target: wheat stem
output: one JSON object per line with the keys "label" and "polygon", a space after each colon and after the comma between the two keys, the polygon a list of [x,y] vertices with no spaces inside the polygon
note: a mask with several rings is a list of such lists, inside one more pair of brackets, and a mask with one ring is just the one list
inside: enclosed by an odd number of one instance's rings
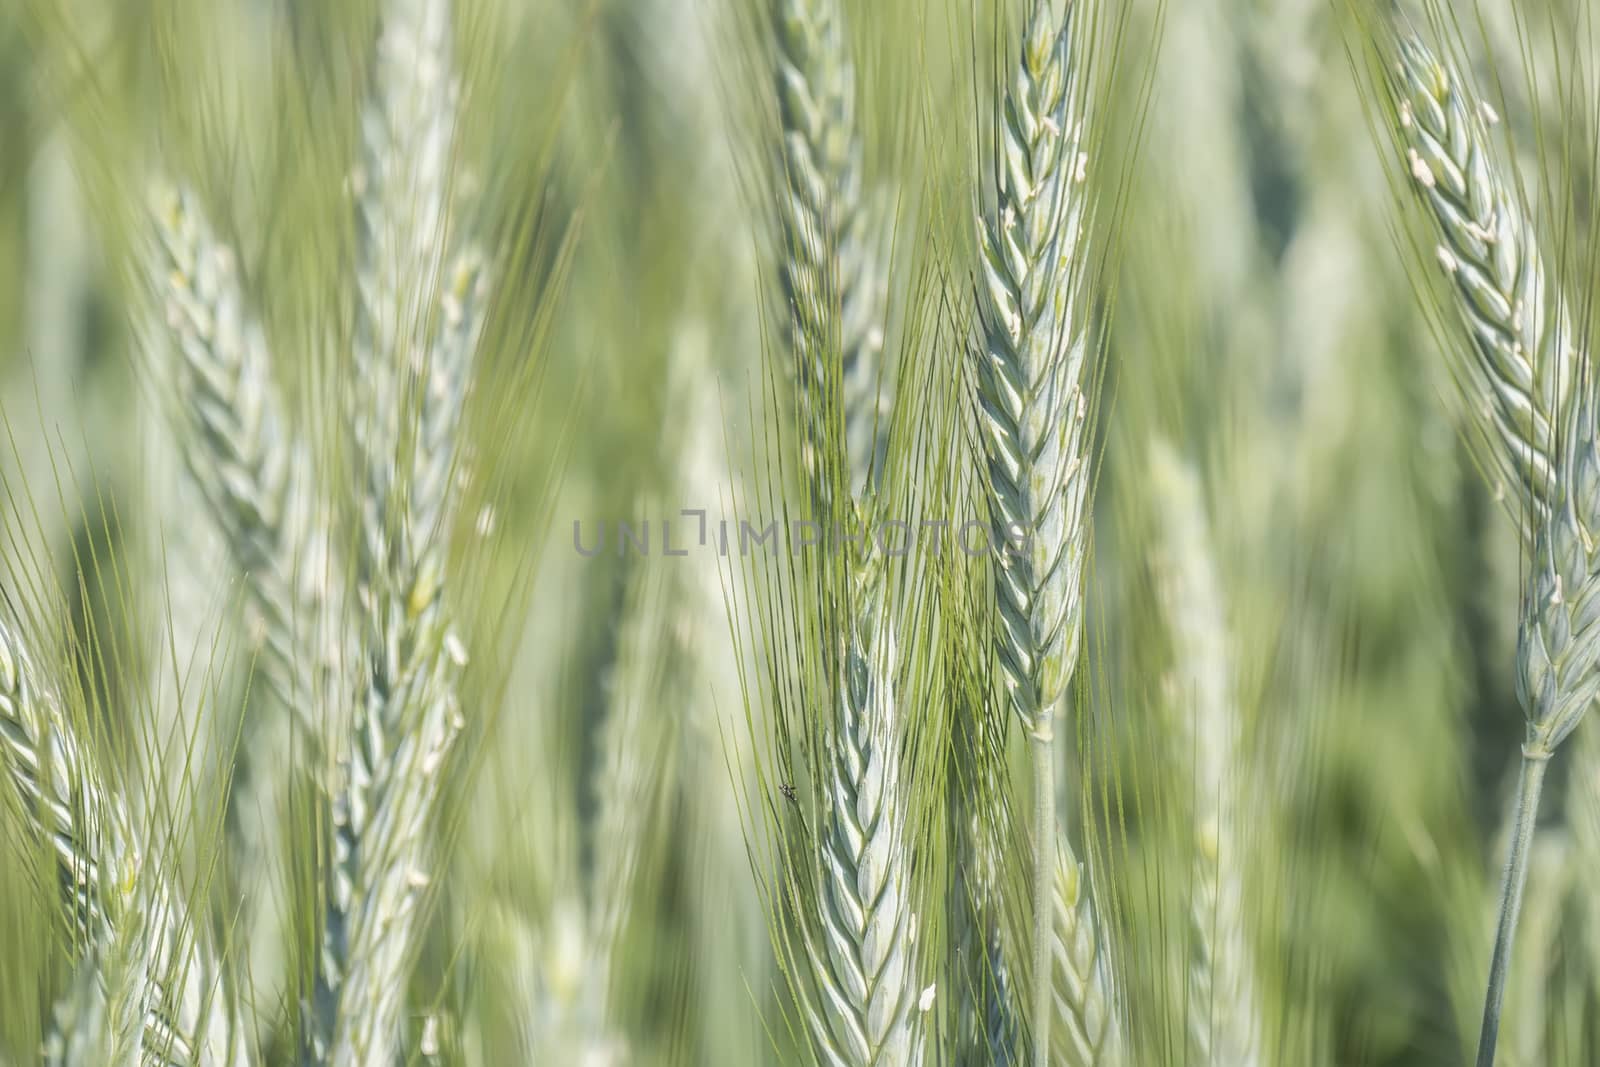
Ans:
{"label": "wheat stem", "polygon": [[1040,936],[1041,928],[1036,917],[1034,937],[1031,942],[1035,995],[1035,1034],[1034,1067],[1048,1067],[1054,1006],[1051,1001],[1052,983],[1046,976],[1051,976],[1056,939],[1048,935],[1053,921],[1053,913],[1042,906],[1054,889],[1057,840],[1055,807],[1054,754],[1052,745],[1036,738],[1030,746],[1033,758],[1034,816],[1035,839],[1033,853],[1034,904],[1046,918],[1045,936]]}
{"label": "wheat stem", "polygon": [[1510,853],[1503,881],[1496,938],[1491,963],[1476,1059],[1477,1067],[1493,1067],[1506,981],[1528,869],[1528,860],[1536,822],[1540,796],[1549,754],[1524,755],[1521,766]]}

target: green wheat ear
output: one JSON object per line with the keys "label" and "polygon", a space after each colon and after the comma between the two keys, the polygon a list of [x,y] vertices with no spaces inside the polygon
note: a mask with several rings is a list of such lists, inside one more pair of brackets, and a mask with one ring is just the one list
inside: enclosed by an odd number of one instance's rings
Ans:
{"label": "green wheat ear", "polygon": [[1503,1003],[1546,769],[1550,758],[1600,694],[1600,629],[1591,624],[1600,571],[1594,536],[1600,526],[1595,387],[1587,355],[1576,350],[1570,315],[1557,282],[1549,277],[1524,206],[1492,160],[1484,128],[1493,111],[1474,105],[1460,72],[1439,61],[1417,37],[1401,30],[1394,72],[1393,118],[1405,146],[1408,175],[1440,235],[1437,259],[1451,280],[1469,352],[1459,374],[1495,471],[1513,487],[1520,528],[1534,550],[1532,570],[1525,581],[1517,650],[1517,693],[1527,721],[1511,840],[1479,1036],[1477,1064],[1489,1067],[1494,1063]]}
{"label": "green wheat ear", "polygon": [[1395,111],[1409,179],[1437,234],[1436,260],[1451,282],[1455,314],[1463,328],[1455,368],[1469,410],[1478,416],[1494,473],[1510,486],[1530,540],[1563,491],[1557,466],[1560,431],[1574,396],[1576,364],[1575,337],[1567,306],[1543,259],[1533,228],[1519,197],[1494,160],[1486,128],[1495,113],[1472,98],[1462,76],[1441,62],[1414,36],[1400,41]]}
{"label": "green wheat ear", "polygon": [[[61,1032],[53,1043],[65,1049],[77,1045],[137,1049],[140,1064],[248,1064],[250,1059],[208,930],[189,915],[177,890],[166,882],[158,857],[141,852],[132,818],[85,745],[81,727],[64,703],[58,687],[38,667],[10,623],[0,620],[0,749],[9,781],[39,845],[53,858],[63,902],[74,922],[78,940],[100,964],[90,966],[104,994],[105,1006],[95,1004],[96,993],[75,992],[63,1009],[62,1021],[87,1033]],[[129,1015],[138,1021],[138,1033],[130,1032]]]}
{"label": "green wheat ear", "polygon": [[[1078,77],[1094,5],[1038,1],[1029,7],[1019,65],[1000,105],[992,151],[994,200],[979,217],[979,265],[976,298],[982,343],[974,353],[987,500],[991,519],[997,622],[994,645],[1010,706],[1030,738],[1035,772],[1032,1029],[1036,1067],[1049,1063],[1053,1009],[1050,992],[1052,888],[1055,877],[1055,718],[1077,664],[1082,623],[1082,574],[1088,546],[1087,505],[1091,475],[1089,419],[1092,380],[1088,320],[1086,223],[1092,212],[1085,180],[1083,113],[1086,86]],[[1104,970],[1078,976],[1086,985],[1104,980]]]}

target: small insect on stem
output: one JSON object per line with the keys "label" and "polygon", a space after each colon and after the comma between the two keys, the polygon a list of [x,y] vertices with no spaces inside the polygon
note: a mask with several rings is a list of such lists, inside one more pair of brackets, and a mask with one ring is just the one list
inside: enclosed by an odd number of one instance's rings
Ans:
{"label": "small insect on stem", "polygon": [[780,783],[779,787],[780,791],[785,798],[798,806],[797,796],[793,785],[786,783]]}

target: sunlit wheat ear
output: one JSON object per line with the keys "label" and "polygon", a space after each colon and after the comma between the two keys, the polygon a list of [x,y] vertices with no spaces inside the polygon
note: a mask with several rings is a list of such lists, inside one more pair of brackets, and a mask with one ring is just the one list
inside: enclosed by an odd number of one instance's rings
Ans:
{"label": "sunlit wheat ear", "polygon": [[923,1063],[924,1045],[915,960],[916,924],[911,910],[909,849],[898,765],[902,718],[896,702],[895,677],[898,653],[880,578],[866,578],[858,592],[860,608],[845,637],[827,773],[818,922],[808,933],[808,951],[815,981],[814,995],[805,1003],[815,1048],[824,1062],[835,1065],[901,1067]]}
{"label": "sunlit wheat ear", "polygon": [[1102,933],[1097,924],[1084,871],[1064,837],[1058,841],[1056,874],[1052,896],[1051,958],[1048,987],[1056,1023],[1049,1038],[1050,1064],[1071,1067],[1100,1067],[1125,1063],[1124,1046]]}
{"label": "sunlit wheat ear", "polygon": [[822,514],[866,485],[887,419],[880,417],[877,401],[886,283],[881,263],[878,228],[862,188],[862,147],[857,123],[855,74],[848,52],[843,12],[839,0],[772,0],[777,42],[777,90],[783,137],[780,183],[782,242],[780,269],[791,318],[790,334],[802,431],[802,462],[816,504]]}
{"label": "sunlit wheat ear", "polygon": [[33,833],[53,857],[63,902],[75,922],[77,942],[118,962],[110,976],[111,1003],[120,1010],[137,1010],[142,1040],[141,1065],[244,1064],[250,1061],[221,980],[221,969],[203,927],[192,921],[172,887],[163,882],[158,857],[141,854],[128,809],[103,778],[53,684],[44,677],[10,625],[0,621],[0,748],[7,776]]}
{"label": "sunlit wheat ear", "polygon": [[1262,1061],[1262,1017],[1243,900],[1244,845],[1239,792],[1251,776],[1241,762],[1242,712],[1235,701],[1226,616],[1198,476],[1161,440],[1151,449],[1150,478],[1155,516],[1160,528],[1159,578],[1163,610],[1171,637],[1175,659],[1174,728],[1179,738],[1178,750],[1189,753],[1195,769],[1195,867],[1191,903],[1191,964],[1189,980],[1189,1029],[1200,1063],[1249,1067]]}
{"label": "sunlit wheat ear", "polygon": [[259,323],[246,305],[232,251],[216,237],[193,195],[159,181],[150,186],[150,207],[156,238],[144,259],[151,289],[159,305],[177,358],[174,436],[239,569],[246,575],[252,606],[258,618],[262,677],[276,699],[297,718],[307,743],[320,743],[327,725],[320,716],[328,679],[339,665],[337,636],[325,633],[331,613],[325,576],[316,570],[327,538],[313,525],[311,456],[294,443],[272,377],[272,359]]}
{"label": "sunlit wheat ear", "polygon": [[1034,752],[1034,919],[1032,939],[1034,1063],[1044,1067],[1049,1053],[1050,1003],[1043,976],[1049,967],[1049,901],[1055,839],[1053,730],[1055,715],[1077,662],[1082,619],[1081,582],[1088,537],[1085,508],[1091,474],[1088,452],[1089,373],[1084,232],[1089,210],[1084,176],[1082,106],[1085,90],[1078,77],[1073,26],[1092,26],[1091,7],[1039,0],[1029,9],[1018,66],[998,112],[991,160],[995,196],[979,219],[976,297],[981,334],[976,351],[980,426],[991,520],[997,617],[995,647],[1011,707],[1028,733]]}
{"label": "sunlit wheat ear", "polygon": [[1404,39],[1395,71],[1395,117],[1404,147],[1406,175],[1430,216],[1439,243],[1435,253],[1453,288],[1455,308],[1465,329],[1464,353],[1454,366],[1469,407],[1480,420],[1496,476],[1509,483],[1527,523],[1524,530],[1530,538],[1561,495],[1554,452],[1559,444],[1559,426],[1571,402],[1575,359],[1571,320],[1557,284],[1541,255],[1533,229],[1513,184],[1497,166],[1490,150],[1487,127],[1494,119],[1492,108],[1472,97],[1460,73],[1435,58],[1417,38]]}
{"label": "sunlit wheat ear", "polygon": [[318,1062],[365,1067],[394,1061],[429,868],[429,842],[446,757],[462,724],[455,687],[466,653],[453,632],[443,584],[453,506],[450,488],[461,410],[481,323],[483,277],[469,256],[442,277],[457,90],[451,55],[451,5],[445,0],[393,0],[383,9],[371,97],[362,118],[362,167],[354,185],[358,234],[356,323],[348,427],[360,486],[356,568],[362,644],[354,736],[343,788],[335,802],[333,871],[326,909],[313,1053]]}

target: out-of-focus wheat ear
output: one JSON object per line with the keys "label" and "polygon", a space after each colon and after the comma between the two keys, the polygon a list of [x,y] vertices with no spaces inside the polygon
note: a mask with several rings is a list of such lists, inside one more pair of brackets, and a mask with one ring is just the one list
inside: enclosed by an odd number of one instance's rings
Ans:
{"label": "out-of-focus wheat ear", "polygon": [[448,0],[390,0],[382,12],[371,93],[362,121],[362,164],[353,183],[357,229],[357,302],[347,422],[358,480],[357,593],[360,604],[362,650],[353,742],[341,792],[335,801],[333,871],[325,912],[312,1048],[316,1062],[356,1066],[388,1064],[396,1054],[428,873],[430,839],[447,756],[463,723],[455,687],[467,655],[452,626],[444,591],[460,416],[481,325],[483,273],[469,252],[444,276],[450,168],[453,156],[458,88],[452,56],[452,8]]}
{"label": "out-of-focus wheat ear", "polygon": [[82,944],[105,952],[134,953],[115,1005],[131,997],[142,1022],[142,1065],[245,1064],[250,1060],[205,929],[194,922],[163,877],[158,857],[141,854],[126,806],[105,781],[54,686],[41,673],[10,624],[0,620],[0,755],[30,828],[53,857],[61,893]]}
{"label": "out-of-focus wheat ear", "polygon": [[807,933],[807,949],[815,985],[804,1005],[816,1052],[824,1063],[836,1065],[901,1067],[924,1062],[923,1019],[917,1010],[916,923],[910,904],[910,848],[899,781],[901,719],[894,686],[899,654],[879,578],[864,576],[858,588],[859,608],[845,636],[828,764],[817,922]]}
{"label": "out-of-focus wheat ear", "polygon": [[[405,552],[407,545],[391,546],[395,525],[408,516],[397,510],[404,496],[398,487],[411,465],[398,463],[415,415],[418,448],[443,426],[431,427],[414,394],[415,384],[436,376],[444,383],[451,371],[433,364],[462,361],[463,347],[435,348],[436,296],[444,287],[450,170],[454,147],[458,87],[452,57],[451,0],[385,0],[380,18],[372,84],[362,117],[361,158],[351,180],[356,231],[356,296],[350,396],[352,428],[367,484],[362,495],[361,550],[367,558],[383,561],[391,551]],[[401,536],[425,541],[435,533],[432,527],[402,530]],[[422,505],[436,502],[427,478]],[[436,408],[449,407],[449,397],[440,397]]]}
{"label": "out-of-focus wheat ear", "polygon": [[979,218],[976,299],[981,335],[976,349],[980,434],[984,453],[997,611],[995,647],[1011,706],[1029,735],[1034,767],[1034,917],[1032,938],[1034,1063],[1042,1067],[1048,1062],[1051,1007],[1045,975],[1050,961],[1050,897],[1055,865],[1054,719],[1077,663],[1082,624],[1081,581],[1088,540],[1085,513],[1092,472],[1088,454],[1089,373],[1084,232],[1088,211],[1081,113],[1085,90],[1079,79],[1073,27],[1092,25],[1091,5],[1037,0],[1029,8],[1018,66],[1000,104],[990,161],[995,187]]}
{"label": "out-of-focus wheat ear", "polygon": [[142,1051],[142,1019],[137,997],[127,995],[138,986],[124,960],[107,958],[107,953],[100,953],[81,964],[65,996],[54,1007],[51,1031],[44,1042],[43,1061],[49,1067],[140,1067]]}
{"label": "out-of-focus wheat ear", "polygon": [[1058,839],[1057,867],[1052,896],[1052,947],[1048,985],[1057,1025],[1051,1029],[1049,1064],[1071,1067],[1103,1067],[1125,1063],[1121,1024],[1102,931],[1097,924],[1084,871],[1064,837]]}
{"label": "out-of-focus wheat ear", "polygon": [[[234,782],[231,806],[237,816],[236,867],[255,891],[247,895],[238,925],[247,944],[276,937],[277,904],[286,898],[281,834],[286,777],[282,754],[298,748],[320,762],[326,738],[339,739],[348,719],[347,700],[334,698],[333,685],[348,655],[338,623],[337,585],[330,580],[329,533],[316,519],[315,481],[309,450],[294,440],[273,375],[273,357],[241,286],[232,250],[214,233],[195,194],[157,179],[148,188],[153,235],[142,261],[160,318],[149,323],[148,349],[170,360],[174,399],[167,407],[172,436],[209,518],[233,563],[245,577],[247,635],[260,654],[252,660],[255,676],[288,718],[251,725],[244,764]],[[174,593],[180,593],[197,561],[167,546]],[[204,546],[205,531],[182,531],[178,536]],[[178,653],[209,655],[209,650],[182,648]],[[263,967],[256,979],[271,984]]]}
{"label": "out-of-focus wheat ear", "polygon": [[1435,57],[1419,39],[1403,37],[1393,74],[1394,111],[1408,176],[1434,227],[1437,260],[1450,279],[1456,311],[1464,328],[1466,353],[1452,365],[1469,409],[1482,421],[1481,432],[1495,473],[1520,509],[1525,537],[1531,540],[1562,493],[1555,454],[1560,444],[1561,424],[1571,405],[1576,360],[1572,322],[1558,285],[1541,255],[1533,226],[1514,188],[1494,159],[1486,126],[1496,118],[1490,106],[1474,98],[1460,72]]}
{"label": "out-of-focus wheat ear", "polygon": [[790,311],[790,337],[802,434],[802,463],[817,509],[824,515],[866,487],[887,419],[877,409],[887,285],[882,264],[881,227],[863,195],[862,148],[857,122],[855,72],[849,54],[844,16],[839,0],[772,0],[776,36],[777,92],[782,129],[780,273]]}
{"label": "out-of-focus wheat ear", "polygon": [[261,675],[277,700],[297,718],[308,743],[317,744],[324,735],[321,697],[340,660],[337,634],[325,632],[331,615],[325,575],[316,571],[325,535],[312,524],[314,481],[309,453],[294,444],[272,376],[272,358],[260,325],[247,306],[231,249],[214,234],[193,194],[157,180],[149,192],[155,239],[143,262],[177,359],[173,433],[239,568],[245,574],[255,617],[253,638],[261,644]]}
{"label": "out-of-focus wheat ear", "polygon": [[1239,792],[1252,777],[1241,763],[1243,721],[1234,694],[1226,613],[1198,476],[1163,440],[1151,447],[1150,467],[1153,513],[1160,528],[1159,587],[1175,659],[1174,729],[1180,739],[1179,750],[1191,752],[1195,769],[1195,864],[1191,906],[1191,952],[1188,1027],[1200,1063],[1249,1067],[1262,1062],[1262,1017],[1243,896],[1244,849]]}
{"label": "out-of-focus wheat ear", "polygon": [[[604,1001],[609,1002],[613,967],[631,901],[635,900],[641,855],[657,825],[651,817],[659,791],[659,778],[671,739],[663,709],[672,706],[666,660],[668,634],[664,584],[670,576],[652,572],[643,562],[630,568],[615,662],[609,667],[607,708],[600,739],[600,764],[595,770],[593,786],[597,811],[590,830],[594,860],[588,896],[591,964],[596,973],[595,986]],[[659,507],[644,507],[643,514],[660,513]]]}

